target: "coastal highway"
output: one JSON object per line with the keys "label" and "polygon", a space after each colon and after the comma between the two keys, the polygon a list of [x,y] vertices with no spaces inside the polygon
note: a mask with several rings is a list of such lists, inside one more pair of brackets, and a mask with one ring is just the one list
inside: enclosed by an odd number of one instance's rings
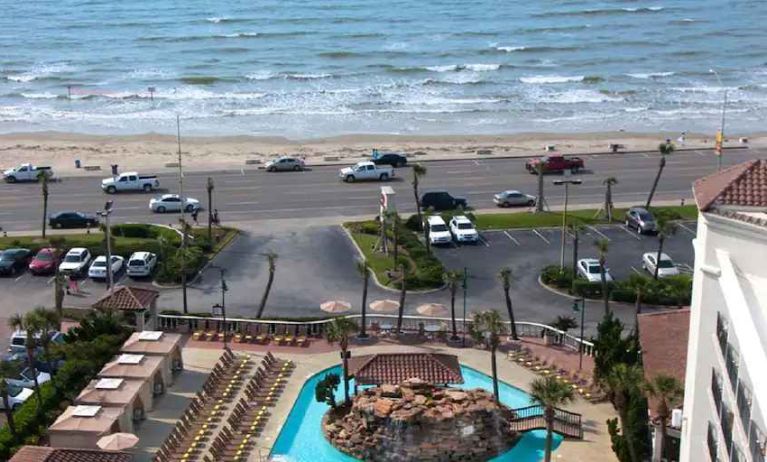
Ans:
{"label": "coastal highway", "polygon": [[[211,175],[215,181],[214,208],[218,209],[222,223],[260,221],[271,219],[370,216],[378,214],[378,200],[381,183],[375,182],[346,184],[338,179],[338,167],[319,166],[303,172],[270,173],[260,170],[209,172],[187,172],[184,176],[184,195],[198,199],[207,207],[206,178]],[[421,182],[420,191],[445,189],[454,195],[466,197],[470,206],[478,210],[495,208],[492,195],[506,189],[517,189],[530,194],[536,194],[537,178],[524,170],[525,159],[501,159],[483,158],[474,160],[431,161],[424,164],[429,171]],[[613,176],[619,180],[613,191],[615,203],[644,202],[659,164],[658,154],[627,153],[615,154],[584,155],[586,171],[577,175],[584,183],[570,188],[570,205],[601,204],[604,194],[603,179]],[[177,223],[177,214],[152,214],[147,205],[152,195],[140,193],[105,194],[100,188],[100,177],[65,177],[50,185],[49,212],[75,210],[92,213],[102,208],[106,200],[114,200],[113,222],[132,222]],[[716,171],[716,159],[712,150],[677,151],[669,157],[654,200],[690,200],[692,181]],[[42,206],[41,187],[37,183],[15,184],[1,183],[0,188],[0,226],[6,231],[35,231],[40,229]],[[397,193],[395,200],[399,211],[405,213],[414,212],[410,168],[396,170],[396,178],[388,183]],[[725,152],[723,165],[727,166],[754,158],[767,158],[767,150],[751,149],[734,149]],[[545,178],[545,196],[550,207],[559,207],[563,201],[563,189],[551,183],[558,175],[550,175]],[[178,193],[178,176],[163,174],[158,176],[165,192]],[[200,223],[206,220],[206,212],[200,214]]]}

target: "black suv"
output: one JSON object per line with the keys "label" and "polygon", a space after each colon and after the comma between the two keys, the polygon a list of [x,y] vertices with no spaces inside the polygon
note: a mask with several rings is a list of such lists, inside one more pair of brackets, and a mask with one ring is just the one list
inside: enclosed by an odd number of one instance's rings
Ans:
{"label": "black suv", "polygon": [[421,207],[424,209],[431,208],[436,211],[451,210],[461,207],[466,209],[467,205],[467,202],[465,198],[454,197],[445,191],[437,191],[433,192],[424,193],[421,199]]}
{"label": "black suv", "polygon": [[98,226],[99,222],[95,216],[78,212],[59,212],[51,215],[49,219],[49,225],[54,228],[89,228]]}
{"label": "black suv", "polygon": [[373,149],[372,160],[376,165],[389,165],[395,168],[398,167],[403,167],[407,165],[407,158],[403,155],[397,153],[391,152],[380,152]]}

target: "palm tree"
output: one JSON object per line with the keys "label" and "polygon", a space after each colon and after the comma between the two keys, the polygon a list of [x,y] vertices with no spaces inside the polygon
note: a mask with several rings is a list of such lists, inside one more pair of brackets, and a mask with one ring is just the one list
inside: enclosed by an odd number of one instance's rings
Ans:
{"label": "palm tree", "polygon": [[40,337],[38,341],[43,350],[44,359],[48,367],[48,371],[51,376],[51,384],[56,387],[53,374],[53,358],[50,350],[52,334],[61,328],[61,319],[57,311],[47,309],[43,307],[38,307],[26,315],[28,323],[33,327],[35,332],[39,333]]}
{"label": "palm tree", "polygon": [[672,460],[671,445],[665,445],[667,434],[667,427],[668,421],[671,416],[671,408],[676,405],[683,396],[684,392],[684,388],[676,378],[663,374],[659,374],[650,381],[644,383],[644,389],[645,395],[649,398],[653,398],[656,402],[656,413],[661,426],[661,438],[660,445],[662,451],[665,448],[667,462]]}
{"label": "palm tree", "polygon": [[609,177],[605,179],[604,178],[603,183],[606,187],[605,192],[605,199],[604,208],[606,217],[609,223],[612,223],[613,219],[613,209],[612,190],[612,186],[618,183],[618,180],[614,177]]}
{"label": "palm tree", "polygon": [[661,257],[665,240],[668,237],[672,235],[676,232],[677,224],[669,220],[666,216],[659,214],[656,219],[656,223],[657,235],[659,243],[658,251],[656,257],[655,268],[653,278],[657,281],[661,261]]}
{"label": "palm tree", "polygon": [[578,327],[578,324],[574,317],[568,316],[563,316],[559,315],[561,316],[557,316],[555,320],[549,323],[549,326],[562,331],[566,333],[570,329]]}
{"label": "palm tree", "polygon": [[510,289],[512,274],[512,270],[508,267],[504,267],[499,271],[498,276],[502,283],[508,315],[510,320],[510,331],[512,340],[517,341],[518,339],[511,297],[510,296]]}
{"label": "palm tree", "polygon": [[579,246],[579,238],[580,232],[585,228],[582,224],[578,222],[574,222],[570,224],[569,223],[568,227],[573,236],[572,270],[572,274],[571,293],[575,294],[575,282],[577,279],[577,266]]}
{"label": "palm tree", "polygon": [[478,312],[474,314],[473,327],[476,333],[483,335],[485,340],[491,351],[491,364],[493,384],[493,390],[496,401],[499,402],[499,395],[497,369],[496,354],[497,350],[500,345],[500,338],[506,331],[505,326],[499,313],[493,309],[488,311]]}
{"label": "palm tree", "polygon": [[450,339],[456,342],[459,338],[457,334],[457,326],[455,308],[455,301],[458,288],[462,279],[462,275],[456,271],[450,271],[444,272],[443,278],[450,292],[451,302],[451,312],[452,334]]}
{"label": "palm tree", "polygon": [[268,279],[259,307],[257,318],[259,319],[262,317],[267,301],[274,279],[276,268],[276,261],[278,257],[277,253],[271,252],[267,252],[261,255],[266,256],[268,263],[268,268],[269,272]]}
{"label": "palm tree", "polygon": [[618,413],[621,424],[622,433],[626,441],[628,450],[630,457],[633,462],[640,462],[636,450],[636,444],[632,431],[626,431],[629,420],[630,402],[640,389],[643,382],[643,373],[641,367],[637,365],[629,365],[625,363],[617,363],[610,371],[605,380],[605,384],[608,392],[608,397],[611,402]]}
{"label": "palm tree", "polygon": [[17,377],[19,372],[19,367],[16,362],[6,361],[2,361],[0,364],[0,396],[2,397],[3,405],[3,409],[11,435],[15,438],[16,436],[16,427],[13,414],[15,410],[11,408],[9,400],[9,386],[5,379],[10,378]]}
{"label": "palm tree", "polygon": [[544,416],[546,424],[545,454],[544,461],[550,462],[551,458],[553,438],[553,431],[556,408],[563,406],[573,400],[573,391],[571,387],[564,383],[557,380],[552,376],[542,378],[538,378],[533,381],[531,385],[531,400],[544,408]]}
{"label": "palm tree", "polygon": [[606,260],[609,248],[609,241],[606,239],[602,239],[595,241],[599,256],[599,262],[601,283],[605,314],[606,315],[610,312],[609,301],[609,294],[606,276]]}
{"label": "palm tree", "polygon": [[664,142],[666,143],[661,143],[658,148],[660,153],[659,169],[654,180],[653,185],[651,189],[646,202],[645,207],[649,209],[659,181],[666,164],[666,156],[674,152],[674,145],[669,141]]}
{"label": "palm tree", "polygon": [[402,326],[404,313],[406,293],[406,276],[404,264],[399,266],[398,276],[400,284],[400,293],[398,315],[397,324],[397,328],[396,333],[399,335],[402,331]]}
{"label": "palm tree", "polygon": [[544,183],[543,166],[543,162],[539,161],[536,166],[537,175],[538,183],[538,194],[536,200],[536,213],[544,211]]}
{"label": "palm tree", "polygon": [[649,278],[643,275],[633,274],[628,278],[629,286],[633,288],[635,297],[635,325],[638,325],[638,315],[641,314],[642,308],[642,298],[649,288]]}
{"label": "palm tree", "polygon": [[48,204],[49,190],[49,181],[50,177],[49,170],[41,170],[37,175],[41,186],[43,202],[42,230],[42,238],[45,239],[46,237],[47,215]]}
{"label": "palm tree", "polygon": [[[396,268],[399,254],[398,252],[400,232],[400,217],[396,211],[387,211],[384,216],[386,220],[390,221],[392,229],[393,247],[393,259],[392,257],[393,268]],[[383,240],[387,239],[385,231],[382,234],[382,238]],[[384,222],[382,220],[382,227],[384,226]]]}
{"label": "palm tree", "polygon": [[34,328],[34,321],[27,316],[23,316],[18,313],[14,313],[8,321],[10,327],[15,330],[26,331],[26,339],[25,343],[27,358],[29,365],[30,372],[33,378],[34,384],[34,388],[37,401],[37,412],[39,413],[42,408],[42,401],[35,363],[35,356],[37,344],[35,333],[37,333]]}
{"label": "palm tree", "polygon": [[[54,277],[54,305],[59,317],[60,322],[63,318],[63,304],[65,292],[65,286],[66,282],[64,274],[58,271],[56,267]],[[54,237],[49,240],[51,246],[54,250],[54,260],[59,262],[65,246],[65,238],[61,237]],[[61,324],[57,330],[61,331]]]}
{"label": "palm tree", "polygon": [[363,281],[363,286],[361,310],[362,315],[361,320],[361,328],[358,337],[361,338],[367,338],[368,336],[366,332],[366,312],[367,304],[368,288],[370,273],[370,268],[367,260],[363,258],[356,262],[356,268],[358,272],[362,277]]}
{"label": "palm tree", "polygon": [[327,341],[331,343],[338,342],[343,360],[343,378],[345,402],[348,403],[350,398],[349,394],[348,377],[348,355],[349,338],[350,334],[356,330],[357,326],[353,321],[348,318],[342,317],[336,317],[327,325],[326,332]]}
{"label": "palm tree", "polygon": [[423,220],[421,209],[420,199],[419,192],[419,184],[422,177],[426,175],[427,171],[426,167],[418,163],[412,165],[412,183],[418,219],[418,223],[422,226],[424,225]]}

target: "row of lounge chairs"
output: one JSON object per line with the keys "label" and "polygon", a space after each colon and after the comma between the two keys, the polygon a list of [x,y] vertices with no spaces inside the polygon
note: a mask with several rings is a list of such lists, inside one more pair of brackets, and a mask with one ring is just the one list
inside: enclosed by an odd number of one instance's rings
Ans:
{"label": "row of lounge chairs", "polygon": [[[290,328],[289,326],[279,327],[275,330],[275,333],[263,332],[258,328],[252,329],[248,326],[241,332],[227,332],[227,338],[236,343],[249,343],[265,345],[270,344],[282,346],[293,346],[308,347],[310,344],[310,338],[307,332],[300,332],[297,327]],[[203,341],[224,341],[224,331],[216,330],[200,330],[194,332],[192,336],[192,340]]]}

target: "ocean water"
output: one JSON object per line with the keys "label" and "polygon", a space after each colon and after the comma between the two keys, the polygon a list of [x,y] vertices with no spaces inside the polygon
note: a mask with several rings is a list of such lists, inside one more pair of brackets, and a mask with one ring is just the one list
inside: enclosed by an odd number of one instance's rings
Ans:
{"label": "ocean water", "polygon": [[39,0],[19,2],[3,0],[0,23],[0,132],[55,130],[97,133],[174,132],[177,113],[187,134],[231,134],[276,135],[301,138],[360,133],[411,134],[500,134],[526,131],[683,130],[712,132],[718,127],[724,93],[729,97],[727,124],[729,133],[761,130],[767,115],[767,2],[763,0],[355,0],[229,0],[224,2],[208,0]]}

